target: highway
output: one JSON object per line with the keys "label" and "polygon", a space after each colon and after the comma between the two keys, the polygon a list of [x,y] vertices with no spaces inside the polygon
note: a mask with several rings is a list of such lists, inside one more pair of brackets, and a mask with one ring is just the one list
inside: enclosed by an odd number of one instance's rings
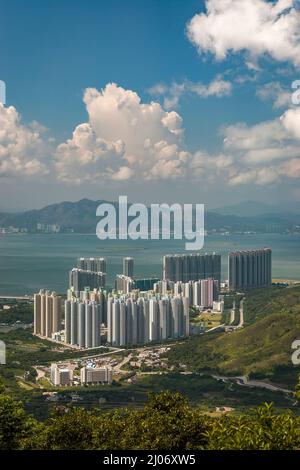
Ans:
{"label": "highway", "polygon": [[283,388],[279,386],[271,384],[270,383],[259,380],[250,380],[245,376],[239,376],[241,377],[236,377],[237,382],[240,386],[241,385],[252,387],[258,387],[267,389],[271,391],[277,391],[285,393],[289,393],[293,394],[295,392],[292,390]]}
{"label": "highway", "polygon": [[280,392],[288,394],[293,394],[294,392],[293,390],[287,389],[284,388],[276,385],[271,384],[267,382],[259,380],[250,380],[245,376],[224,376],[213,374],[210,376],[216,379],[224,381],[225,382],[229,381],[233,381],[237,383],[237,384],[241,386],[252,387],[264,388],[275,392]]}

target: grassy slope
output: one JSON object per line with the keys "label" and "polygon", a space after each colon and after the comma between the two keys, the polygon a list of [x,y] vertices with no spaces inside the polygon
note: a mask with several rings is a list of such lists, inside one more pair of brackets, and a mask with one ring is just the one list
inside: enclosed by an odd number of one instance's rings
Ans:
{"label": "grassy slope", "polygon": [[290,385],[294,384],[300,369],[291,364],[291,345],[294,339],[300,339],[300,287],[286,289],[275,288],[253,292],[247,295],[247,299],[245,303],[245,315],[246,325],[244,329],[232,333],[214,334],[194,337],[184,343],[173,348],[169,353],[170,360],[176,363],[183,363],[194,370],[212,369],[229,375],[250,374],[259,377],[266,377],[275,382]]}

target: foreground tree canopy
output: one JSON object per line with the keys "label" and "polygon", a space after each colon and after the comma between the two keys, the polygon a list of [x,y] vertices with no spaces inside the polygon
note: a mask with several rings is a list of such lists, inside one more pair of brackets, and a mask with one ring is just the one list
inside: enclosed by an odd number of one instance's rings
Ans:
{"label": "foreground tree canopy", "polygon": [[[76,449],[82,450],[95,449],[107,449],[120,450],[129,449],[162,450],[191,449],[195,450],[214,449],[218,450],[229,449],[257,449],[272,450],[300,448],[300,419],[287,412],[278,415],[271,404],[265,404],[241,416],[223,416],[215,419],[194,408],[190,407],[186,399],[179,393],[162,392],[158,394],[152,394],[142,410],[125,409],[102,413],[97,409],[89,411],[76,407],[56,407],[47,421],[41,423],[25,412],[21,403],[14,400],[2,391],[0,398],[0,449],[45,449],[53,450]],[[300,399],[300,390],[298,386],[297,394]]]}

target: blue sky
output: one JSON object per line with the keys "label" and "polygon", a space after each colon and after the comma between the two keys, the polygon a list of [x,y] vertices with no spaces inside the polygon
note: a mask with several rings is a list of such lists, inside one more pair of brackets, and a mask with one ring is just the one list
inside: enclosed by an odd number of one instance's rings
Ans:
{"label": "blue sky", "polygon": [[[217,206],[247,199],[257,199],[269,202],[292,201],[300,199],[294,168],[299,171],[297,150],[300,146],[297,134],[289,129],[287,135],[277,137],[277,147],[267,135],[265,142],[248,146],[246,158],[240,145],[224,146],[223,139],[240,141],[256,134],[255,125],[272,121],[279,135],[277,119],[291,107],[283,95],[291,91],[291,83],[300,77],[296,54],[299,43],[292,38],[281,53],[274,52],[264,36],[260,42],[244,44],[243,32],[238,29],[235,42],[223,33],[215,36],[215,44],[226,49],[226,57],[219,58],[211,45],[204,51],[209,32],[200,39],[201,52],[188,27],[193,17],[201,12],[206,16],[199,26],[200,31],[218,25],[216,16],[209,24],[207,6],[204,1],[184,0],[43,0],[0,0],[0,40],[1,48],[0,79],[6,81],[7,91],[6,107],[13,106],[20,115],[22,125],[29,126],[32,120],[47,128],[46,132],[38,131],[40,140],[35,147],[24,145],[24,155],[18,154],[19,175],[11,163],[12,156],[5,139],[1,145],[7,145],[1,178],[1,207],[33,207],[64,199],[75,200],[85,196],[95,198],[116,198],[125,192],[133,199],[145,199],[150,203],[154,193],[156,199],[202,202]],[[156,123],[149,124],[149,136],[145,130],[145,140],[151,140],[151,152],[142,156],[141,148],[124,132],[107,128],[102,133],[103,123],[113,119],[112,114],[105,116],[110,91],[98,111],[82,102],[86,88],[104,89],[108,83],[115,83],[124,90],[136,93],[144,104],[160,103],[163,112],[177,114],[182,121],[175,124],[185,131],[179,135],[170,128],[170,140],[161,133],[159,139],[165,139],[169,146],[178,146],[170,158],[174,164],[167,167],[166,160],[161,161],[154,175],[149,173],[154,163],[144,164],[148,158],[165,158],[157,154]],[[81,154],[74,154],[74,141],[57,153],[57,147],[72,138],[72,133],[81,123],[90,123],[93,135],[105,141],[105,164],[82,165]],[[296,2],[281,0],[285,4],[274,21],[285,15],[294,15],[300,26]],[[208,92],[208,85],[217,81],[227,85],[222,92]],[[278,151],[284,154],[286,147],[292,156],[288,161],[277,155]],[[270,22],[263,20],[259,26],[267,35]],[[122,151],[106,143],[124,141]],[[237,9],[236,0],[228,0],[231,8],[234,16]],[[281,93],[284,103],[279,106],[273,104]],[[183,92],[173,94],[174,85],[184,88]],[[137,163],[128,162],[135,150]],[[164,90],[158,93],[152,91],[158,84]],[[277,154],[271,158],[264,155],[271,150]],[[93,152],[97,156],[97,143],[93,142]],[[266,177],[268,167],[272,172],[272,178]],[[259,0],[262,8],[270,2]],[[272,136],[273,126],[265,131]],[[233,162],[224,164],[224,156]],[[254,11],[253,28],[257,28]],[[32,140],[31,130],[25,137]],[[264,132],[263,124],[256,132]],[[189,152],[187,158],[179,152]],[[79,165],[73,175],[72,168]],[[221,0],[211,0],[215,5]],[[252,176],[246,177],[248,169]]]}

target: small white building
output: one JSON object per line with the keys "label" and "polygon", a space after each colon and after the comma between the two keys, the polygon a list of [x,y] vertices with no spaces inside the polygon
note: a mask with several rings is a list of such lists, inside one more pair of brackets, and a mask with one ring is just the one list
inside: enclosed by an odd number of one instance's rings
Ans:
{"label": "small white building", "polygon": [[101,367],[103,368],[97,367],[92,368],[90,367],[82,367],[80,373],[81,384],[86,384],[107,383],[111,383],[113,378],[113,371],[111,368],[107,367]]}
{"label": "small white building", "polygon": [[52,384],[56,386],[64,386],[71,385],[73,381],[73,371],[67,368],[59,368],[57,364],[53,363],[55,364],[51,364],[50,375],[50,379]]}
{"label": "small white building", "polygon": [[223,313],[224,309],[224,301],[214,301],[213,304],[213,313]]}

